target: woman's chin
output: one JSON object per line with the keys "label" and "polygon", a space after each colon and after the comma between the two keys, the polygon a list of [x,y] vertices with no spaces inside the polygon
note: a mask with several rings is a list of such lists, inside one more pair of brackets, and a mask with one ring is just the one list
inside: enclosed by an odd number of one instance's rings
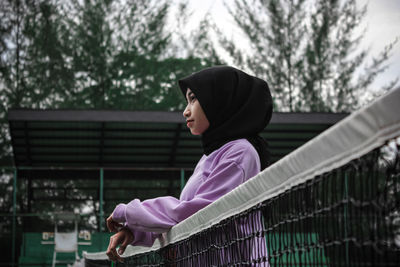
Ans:
{"label": "woman's chin", "polygon": [[197,132],[197,131],[190,129],[192,135],[199,135],[201,134]]}

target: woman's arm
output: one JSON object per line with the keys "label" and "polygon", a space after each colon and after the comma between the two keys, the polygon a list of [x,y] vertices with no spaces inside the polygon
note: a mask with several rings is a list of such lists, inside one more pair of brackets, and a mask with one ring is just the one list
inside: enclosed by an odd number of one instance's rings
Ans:
{"label": "woman's arm", "polygon": [[142,202],[136,199],[126,204],[119,204],[113,212],[113,220],[119,223],[123,223],[131,230],[134,235],[133,245],[151,245],[158,236],[158,233],[166,232],[173,226],[182,221],[230,191],[236,187],[244,181],[244,171],[234,162],[225,162],[214,169],[203,183],[199,187],[193,199],[189,200],[182,200],[169,196],[150,199]]}

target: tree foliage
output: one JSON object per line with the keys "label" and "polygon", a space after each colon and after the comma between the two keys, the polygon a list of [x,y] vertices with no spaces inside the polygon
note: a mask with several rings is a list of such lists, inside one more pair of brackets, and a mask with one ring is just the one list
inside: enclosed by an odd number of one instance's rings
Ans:
{"label": "tree foliage", "polygon": [[210,59],[200,59],[204,54],[188,52],[185,57],[175,56],[174,49],[180,45],[171,44],[171,32],[166,27],[170,5],[169,1],[105,0],[98,1],[90,0],[80,1],[76,0],[62,1],[58,0],[14,1],[10,0],[2,5],[2,12],[5,14],[1,38],[2,58],[1,78],[2,94],[4,98],[3,105],[10,107],[42,108],[84,108],[107,109],[176,109],[182,106],[170,88],[175,87],[177,78],[188,74],[204,66],[212,64]]}
{"label": "tree foliage", "polygon": [[[233,7],[229,9],[231,15],[250,43],[252,53],[243,52],[233,41],[228,39],[221,34],[220,43],[229,53],[236,65],[242,68],[250,70],[257,75],[266,79],[270,84],[273,91],[276,109],[282,111],[313,111],[348,112],[358,108],[360,96],[366,93],[368,87],[379,73],[385,70],[385,64],[397,39],[390,43],[367,67],[365,61],[368,51],[359,47],[362,35],[356,36],[356,32],[366,12],[366,7],[358,8],[355,0],[317,0],[313,1],[301,0],[283,0],[255,1],[235,0]],[[393,80],[385,90],[390,89],[397,82]],[[363,74],[358,73],[364,68]]]}

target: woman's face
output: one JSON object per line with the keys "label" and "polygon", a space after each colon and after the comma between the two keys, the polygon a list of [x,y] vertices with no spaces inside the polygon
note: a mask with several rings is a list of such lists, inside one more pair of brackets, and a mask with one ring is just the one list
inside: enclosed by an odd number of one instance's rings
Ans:
{"label": "woman's face", "polygon": [[209,126],[209,122],[198,100],[192,91],[188,88],[186,94],[187,105],[182,115],[186,118],[187,126],[190,130],[193,135],[200,135],[204,133],[208,128]]}

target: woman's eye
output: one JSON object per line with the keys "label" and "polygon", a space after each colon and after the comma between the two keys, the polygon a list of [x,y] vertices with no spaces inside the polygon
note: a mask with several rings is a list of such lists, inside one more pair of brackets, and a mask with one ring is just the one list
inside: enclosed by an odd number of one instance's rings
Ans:
{"label": "woman's eye", "polygon": [[193,95],[189,96],[190,101],[192,102],[197,98]]}

